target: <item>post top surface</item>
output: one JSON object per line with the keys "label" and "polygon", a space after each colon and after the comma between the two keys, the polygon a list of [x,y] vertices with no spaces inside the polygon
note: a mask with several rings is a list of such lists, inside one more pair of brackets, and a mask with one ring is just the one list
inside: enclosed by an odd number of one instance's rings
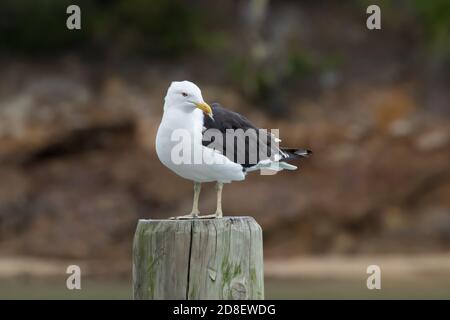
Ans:
{"label": "post top surface", "polygon": [[210,222],[217,221],[215,222],[226,221],[232,221],[241,220],[254,221],[256,222],[254,218],[250,216],[225,216],[227,217],[217,218],[211,218],[203,219],[199,218],[189,219],[139,219],[139,223],[166,222],[171,223],[176,222],[180,223],[181,222]]}

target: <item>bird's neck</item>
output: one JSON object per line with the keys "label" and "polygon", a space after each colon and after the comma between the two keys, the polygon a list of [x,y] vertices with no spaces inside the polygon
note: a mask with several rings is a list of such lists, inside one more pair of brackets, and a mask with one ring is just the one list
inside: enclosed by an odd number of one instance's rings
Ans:
{"label": "bird's neck", "polygon": [[195,133],[202,133],[204,115],[202,111],[198,109],[190,110],[187,108],[179,108],[176,106],[171,106],[169,107],[165,106],[162,121],[161,123],[169,130],[181,129],[185,129],[190,132]]}

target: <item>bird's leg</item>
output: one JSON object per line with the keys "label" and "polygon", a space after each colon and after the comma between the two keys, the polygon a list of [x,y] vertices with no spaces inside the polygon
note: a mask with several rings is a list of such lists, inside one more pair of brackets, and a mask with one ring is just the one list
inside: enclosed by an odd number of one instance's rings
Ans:
{"label": "bird's leg", "polygon": [[199,197],[201,189],[201,183],[199,182],[194,182],[194,192],[193,205],[192,210],[190,214],[177,217],[171,219],[189,219],[198,218],[198,217],[200,213],[198,206]]}
{"label": "bird's leg", "polygon": [[215,214],[216,218],[221,218],[223,217],[222,206],[222,195],[223,183],[219,182],[218,181],[216,185],[217,197],[217,205]]}
{"label": "bird's leg", "polygon": [[194,182],[194,192],[193,205],[192,209],[191,214],[193,217],[197,217],[200,213],[198,205],[199,197],[201,189],[201,183],[199,182]]}
{"label": "bird's leg", "polygon": [[215,214],[208,215],[202,216],[197,217],[200,219],[218,218],[222,218],[223,217],[222,206],[222,195],[223,183],[219,182],[218,181],[216,185],[217,199],[217,208]]}

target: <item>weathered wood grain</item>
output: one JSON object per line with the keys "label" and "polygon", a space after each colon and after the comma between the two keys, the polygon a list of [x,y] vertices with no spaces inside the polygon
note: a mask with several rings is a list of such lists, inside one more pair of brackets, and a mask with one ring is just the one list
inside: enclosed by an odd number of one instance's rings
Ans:
{"label": "weathered wood grain", "polygon": [[167,220],[139,220],[134,240],[133,257],[133,286],[135,299],[234,299],[238,300],[249,299],[264,299],[262,229],[252,217],[226,217],[219,219]]}

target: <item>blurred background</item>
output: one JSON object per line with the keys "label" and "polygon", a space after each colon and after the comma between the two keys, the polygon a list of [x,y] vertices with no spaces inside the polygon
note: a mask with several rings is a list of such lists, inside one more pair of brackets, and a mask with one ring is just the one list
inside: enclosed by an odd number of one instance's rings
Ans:
{"label": "blurred background", "polygon": [[[427,1],[305,1],[235,0],[231,1],[131,0],[96,1],[54,0],[1,0],[0,13],[0,298],[131,298],[131,245],[138,218],[161,218],[189,213],[192,202],[192,184],[169,171],[157,160],[154,143],[167,88],[172,80],[191,80],[201,86],[206,102],[218,102],[245,115],[260,127],[279,129],[284,146],[308,147],[315,152],[296,172],[282,172],[274,176],[251,175],[246,181],[224,186],[224,211],[226,215],[251,215],[264,229],[266,288],[266,298],[450,298],[450,2],[445,0]],[[67,291],[65,269],[70,264],[82,266],[82,291]],[[366,267],[372,263],[382,267],[382,291],[366,289]],[[380,5],[382,29],[371,31],[366,28],[366,7],[371,4]],[[72,3],[81,6],[81,30],[66,29],[66,7]],[[214,185],[204,185],[199,207],[204,214],[215,211]]]}

